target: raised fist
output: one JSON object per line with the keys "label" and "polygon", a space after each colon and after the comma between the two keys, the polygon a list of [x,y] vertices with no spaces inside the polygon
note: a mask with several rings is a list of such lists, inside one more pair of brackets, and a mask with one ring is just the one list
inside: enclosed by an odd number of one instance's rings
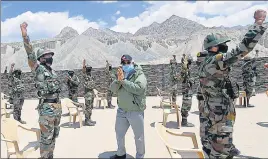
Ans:
{"label": "raised fist", "polygon": [[117,70],[117,75],[118,81],[122,81],[124,78],[124,74],[122,68],[123,67],[119,67]]}
{"label": "raised fist", "polygon": [[27,28],[28,24],[25,22],[23,22],[20,26],[22,34],[22,36],[27,36]]}
{"label": "raised fist", "polygon": [[15,63],[13,63],[12,62],[11,67],[14,67],[15,65]]}
{"label": "raised fist", "polygon": [[260,10],[256,10],[254,14],[255,23],[259,25],[262,25],[265,20],[267,12],[265,10],[259,9]]}
{"label": "raised fist", "polygon": [[268,63],[265,63],[264,66],[266,68],[268,68]]}

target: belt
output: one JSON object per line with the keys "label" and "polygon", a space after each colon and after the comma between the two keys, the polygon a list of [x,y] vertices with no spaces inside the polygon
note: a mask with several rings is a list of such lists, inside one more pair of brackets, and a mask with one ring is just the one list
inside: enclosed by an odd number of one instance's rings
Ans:
{"label": "belt", "polygon": [[56,98],[54,99],[45,99],[44,98],[43,103],[58,103],[59,100]]}

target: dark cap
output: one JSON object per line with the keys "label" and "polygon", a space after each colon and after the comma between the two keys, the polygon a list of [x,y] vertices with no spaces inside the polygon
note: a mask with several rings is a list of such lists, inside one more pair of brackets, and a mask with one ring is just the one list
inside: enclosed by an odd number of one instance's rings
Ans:
{"label": "dark cap", "polygon": [[121,64],[125,61],[132,61],[132,57],[129,55],[126,54],[122,56],[121,59]]}

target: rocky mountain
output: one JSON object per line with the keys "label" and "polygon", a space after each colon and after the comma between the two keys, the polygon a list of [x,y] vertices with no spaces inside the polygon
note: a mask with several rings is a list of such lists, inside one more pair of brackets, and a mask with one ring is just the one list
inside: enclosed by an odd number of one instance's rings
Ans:
{"label": "rocky mountain", "polygon": [[[81,34],[79,35],[77,31],[70,27],[65,27],[59,34],[52,38],[48,39],[43,39],[32,41],[35,50],[44,46],[55,50],[53,68],[57,70],[62,69],[76,69],[81,68],[83,59],[86,59],[87,63],[94,67],[105,67],[105,60],[108,60],[113,66],[118,66],[120,62],[120,57],[124,54],[130,54],[137,63],[144,64],[151,64],[168,63],[171,55],[176,54],[178,59],[179,59],[183,53],[188,54],[195,58],[196,53],[202,50],[203,42],[206,35],[212,32],[217,32],[229,37],[232,41],[228,44],[230,49],[234,48],[242,39],[247,30],[251,26],[222,27],[215,27],[209,28],[191,20],[173,15],[168,19],[162,23],[153,23],[147,27],[144,27],[138,30],[135,34],[115,32],[109,29],[97,29],[89,28]],[[10,64],[14,62],[16,63],[15,67],[19,67],[24,71],[29,71],[25,49],[24,50],[22,42],[18,42],[14,43],[1,43],[1,71],[3,72],[6,66],[10,66]],[[255,48],[260,50],[259,56],[268,56],[268,35],[266,30],[265,34]]]}

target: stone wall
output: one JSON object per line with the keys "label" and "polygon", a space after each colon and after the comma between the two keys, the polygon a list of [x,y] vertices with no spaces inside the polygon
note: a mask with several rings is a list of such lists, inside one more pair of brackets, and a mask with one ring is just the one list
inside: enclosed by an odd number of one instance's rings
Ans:
{"label": "stone wall", "polygon": [[[156,96],[157,92],[156,86],[164,91],[169,91],[169,64],[161,64],[157,65],[141,65],[147,78],[148,83],[147,96]],[[268,57],[263,58],[256,59],[260,64],[257,69],[258,73],[256,87],[256,91],[259,93],[263,92],[267,89],[268,83],[268,70],[264,70],[263,64],[268,61]],[[25,72],[27,73],[23,73],[23,78],[24,84],[26,88],[25,97],[28,98],[36,98],[37,91],[34,85],[34,74],[30,72]],[[105,92],[108,85],[105,81],[105,75],[104,68],[92,69],[92,74],[95,79],[95,82],[97,86],[96,89],[101,92]],[[240,61],[235,64],[231,73],[231,77],[235,80],[237,80],[239,85],[242,87],[242,77],[241,66],[244,62]],[[68,93],[67,88],[65,82],[65,77],[67,73],[67,70],[63,70],[61,71],[57,71],[58,75],[62,82],[62,90],[61,97],[67,97]],[[5,93],[9,92],[8,91],[7,82],[7,76],[1,72],[1,91]],[[195,63],[193,63],[192,70],[192,76],[197,78],[197,71]],[[77,74],[81,81],[83,81],[82,76],[82,70],[75,70]],[[79,90],[79,96],[83,96],[84,89],[80,83]],[[197,80],[195,85],[194,83],[194,93],[196,92]],[[180,84],[178,92],[181,93],[181,86]]]}

